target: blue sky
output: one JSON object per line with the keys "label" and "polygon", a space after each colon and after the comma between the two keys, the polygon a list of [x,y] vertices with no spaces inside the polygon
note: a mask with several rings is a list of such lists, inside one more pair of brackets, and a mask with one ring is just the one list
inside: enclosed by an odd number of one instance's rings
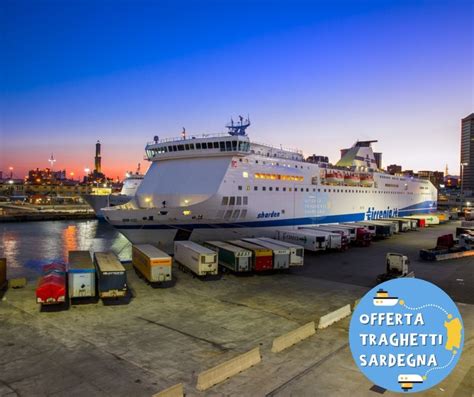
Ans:
{"label": "blue sky", "polygon": [[459,161],[460,119],[473,111],[473,7],[469,1],[181,1],[19,1],[1,0],[0,5],[1,53],[0,68],[0,170],[13,166],[20,175],[30,168],[46,166],[52,151],[58,160],[56,166],[80,173],[84,167],[92,167],[94,143],[99,138],[104,144],[104,167],[111,176],[121,175],[142,160],[144,143],[157,134],[162,137],[178,135],[184,125],[189,132],[220,132],[231,116],[250,114],[253,124],[249,131],[252,139],[277,145],[302,148],[306,154],[324,154],[337,161],[340,149],[350,145],[357,139],[378,139],[375,149],[384,152],[384,164],[398,163],[409,169],[444,169],[446,162],[452,172],[457,171]]}

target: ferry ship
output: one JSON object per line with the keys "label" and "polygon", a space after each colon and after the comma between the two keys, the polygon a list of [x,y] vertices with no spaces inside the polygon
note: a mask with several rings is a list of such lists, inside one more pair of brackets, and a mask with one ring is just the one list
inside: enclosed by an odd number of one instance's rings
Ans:
{"label": "ferry ship", "polygon": [[437,190],[429,180],[389,175],[378,169],[371,145],[374,141],[358,141],[349,149],[335,166],[324,163],[315,163],[305,159],[301,151],[284,149],[251,141],[247,133],[251,121],[242,119],[227,125],[228,133],[198,136],[187,136],[185,130],[180,137],[161,140],[157,137],[146,145],[146,157],[152,163],[133,199],[126,204],[103,209],[104,218],[134,243],[151,243],[171,252],[173,241],[190,239],[195,241],[231,239],[262,236],[274,237],[275,230],[314,224],[370,220],[430,212],[436,210]]}
{"label": "ferry ship", "polygon": [[375,297],[373,297],[373,302],[375,306],[395,306],[398,302],[399,301],[398,297],[396,297],[390,296],[388,292],[383,290],[384,289],[379,289],[377,292]]}
{"label": "ferry ship", "polygon": [[120,193],[112,193],[112,189],[107,187],[93,187],[91,194],[81,196],[88,203],[95,213],[98,218],[103,218],[103,214],[102,209],[106,207],[112,207],[124,204],[130,201],[136,194],[137,190],[144,178],[144,176],[137,171],[135,174],[128,173],[123,183]]}

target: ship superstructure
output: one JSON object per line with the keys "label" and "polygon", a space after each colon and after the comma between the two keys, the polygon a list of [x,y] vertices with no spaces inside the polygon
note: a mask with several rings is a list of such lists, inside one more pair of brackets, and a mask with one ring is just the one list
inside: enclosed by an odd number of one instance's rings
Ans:
{"label": "ship superstructure", "polygon": [[[195,241],[232,239],[250,236],[273,236],[275,229],[294,228],[304,225],[369,220],[429,212],[436,209],[437,190],[428,180],[389,175],[375,168],[375,159],[369,141],[357,142],[346,154],[339,165],[317,164],[305,160],[301,151],[284,149],[250,141],[246,131],[251,122],[242,118],[238,122],[227,125],[228,133],[188,137],[184,130],[181,137],[154,141],[146,145],[146,156],[152,163],[134,198],[126,204],[103,210],[105,219],[117,228],[133,243],[152,243],[170,251],[173,241],[190,239]],[[348,159],[351,155],[354,160],[350,165]]]}

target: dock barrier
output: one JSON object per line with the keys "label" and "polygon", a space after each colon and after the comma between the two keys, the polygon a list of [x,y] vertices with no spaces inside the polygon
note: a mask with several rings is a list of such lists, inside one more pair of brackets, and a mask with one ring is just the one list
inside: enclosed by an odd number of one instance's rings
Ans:
{"label": "dock barrier", "polygon": [[300,327],[285,334],[275,338],[273,342],[271,351],[276,353],[280,352],[289,347],[315,334],[315,325],[314,320]]}
{"label": "dock barrier", "polygon": [[327,327],[336,322],[350,315],[351,313],[351,308],[350,304],[348,304],[340,308],[321,317],[319,321],[318,328],[318,329],[322,329]]}
{"label": "dock barrier", "polygon": [[183,397],[184,395],[184,391],[182,382],[166,389],[161,391],[161,392],[155,394],[151,397]]}
{"label": "dock barrier", "polygon": [[261,361],[260,348],[257,347],[247,352],[239,355],[231,359],[205,371],[200,373],[197,380],[197,390],[202,391],[206,390],[215,385],[257,364]]}

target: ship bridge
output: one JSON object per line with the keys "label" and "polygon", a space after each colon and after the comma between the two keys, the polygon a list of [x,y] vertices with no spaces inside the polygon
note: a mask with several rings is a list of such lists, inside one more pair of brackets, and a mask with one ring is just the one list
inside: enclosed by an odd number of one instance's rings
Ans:
{"label": "ship bridge", "polygon": [[192,136],[188,138],[184,130],[182,136],[177,138],[171,138],[160,140],[156,136],[154,141],[147,144],[145,149],[146,153],[146,159],[150,161],[156,161],[168,159],[174,159],[202,157],[208,158],[213,157],[233,155],[248,155],[250,148],[250,143],[247,135],[230,135],[226,133],[218,134],[206,134],[199,136]]}

